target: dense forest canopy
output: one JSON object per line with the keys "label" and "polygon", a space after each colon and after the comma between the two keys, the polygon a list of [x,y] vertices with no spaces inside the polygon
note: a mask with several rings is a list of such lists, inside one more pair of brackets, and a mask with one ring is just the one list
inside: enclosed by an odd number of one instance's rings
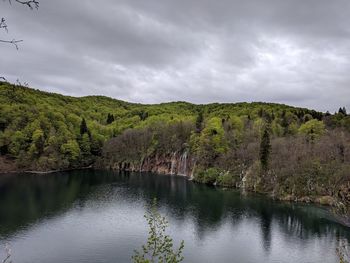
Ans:
{"label": "dense forest canopy", "polygon": [[130,103],[101,96],[90,96],[78,98],[40,91],[18,85],[0,82],[0,152],[2,157],[16,164],[16,169],[45,171],[84,167],[95,164],[101,167],[116,167],[120,169],[135,169],[151,159],[167,159],[170,167],[172,158],[177,154],[191,156],[189,164],[195,181],[226,186],[246,187],[255,191],[271,193],[282,198],[300,198],[318,196],[347,199],[347,194],[350,166],[350,117],[342,106],[335,114],[271,103],[242,103],[197,105],[185,102],[175,102],[150,105]]}

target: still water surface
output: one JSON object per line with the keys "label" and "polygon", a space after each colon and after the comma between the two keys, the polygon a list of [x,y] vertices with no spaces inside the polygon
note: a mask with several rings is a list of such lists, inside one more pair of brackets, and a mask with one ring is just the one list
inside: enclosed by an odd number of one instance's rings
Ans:
{"label": "still water surface", "polygon": [[300,263],[313,262],[332,263],[336,262],[335,248],[339,239],[350,240],[350,229],[336,223],[325,209],[311,205],[304,205],[275,202],[269,199],[254,195],[242,195],[239,191],[218,189],[192,183],[183,177],[148,174],[124,174],[102,171],[75,171],[48,175],[22,175],[0,176],[0,259],[4,258],[2,248],[9,242],[12,249],[14,263],[34,262],[39,263],[123,263],[129,262],[134,250],[139,248],[147,238],[147,226],[144,220],[145,206],[151,203],[153,198],[157,197],[161,213],[167,216],[170,222],[169,232],[177,245],[183,239],[185,243],[185,262],[230,262],[234,263],[265,262],[281,262]]}

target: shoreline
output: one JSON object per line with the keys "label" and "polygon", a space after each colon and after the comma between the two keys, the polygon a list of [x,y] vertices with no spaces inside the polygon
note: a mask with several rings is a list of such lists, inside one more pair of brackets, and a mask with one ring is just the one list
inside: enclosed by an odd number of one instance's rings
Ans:
{"label": "shoreline", "polygon": [[76,168],[63,169],[55,170],[42,171],[30,170],[18,170],[4,171],[0,171],[0,176],[3,175],[8,175],[25,174],[40,175],[51,174],[56,173],[73,171],[78,170],[86,170],[95,168],[92,166],[94,165],[89,165],[91,166]]}

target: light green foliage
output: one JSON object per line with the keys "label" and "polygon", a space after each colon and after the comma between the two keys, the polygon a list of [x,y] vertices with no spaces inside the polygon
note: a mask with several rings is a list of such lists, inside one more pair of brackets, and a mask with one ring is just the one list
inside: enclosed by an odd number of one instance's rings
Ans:
{"label": "light green foliage", "polygon": [[298,133],[298,130],[299,126],[297,122],[291,122],[290,126],[289,124],[288,132],[290,135],[294,135]]}
{"label": "light green foliage", "polygon": [[32,146],[35,146],[36,150],[35,154],[41,154],[43,151],[45,142],[44,133],[41,129],[38,129],[34,131],[32,137]]}
{"label": "light green foliage", "polygon": [[[129,103],[101,96],[92,96],[77,98],[44,92],[0,82],[0,154],[10,156],[19,162],[28,159],[25,164],[31,166],[25,168],[40,170],[81,167],[91,164],[103,155],[103,147],[107,146],[116,138],[122,137],[120,149],[115,144],[110,154],[114,154],[115,160],[122,162],[131,160],[137,162],[144,158],[153,154],[169,154],[187,151],[205,168],[217,166],[219,161],[225,159],[225,164],[229,166],[237,157],[236,149],[241,149],[239,153],[244,155],[252,146],[246,142],[259,142],[267,122],[271,124],[271,138],[296,134],[299,130],[301,134],[307,134],[309,122],[322,118],[322,114],[311,110],[270,103],[248,103],[195,105],[190,103],[182,102],[163,103],[156,105],[145,105]],[[350,127],[349,117],[344,114],[337,114],[328,117],[328,123],[333,127]],[[123,152],[127,152],[128,158],[123,161]],[[108,116],[113,116],[114,121],[107,122]],[[185,123],[185,130],[179,123]],[[86,120],[82,128],[82,119]],[[249,156],[247,163],[252,163]],[[305,119],[309,121],[303,125]],[[250,157],[257,159],[256,155]],[[133,139],[129,140],[129,134]],[[314,132],[319,133],[317,128]]]}
{"label": "light green foliage", "polygon": [[144,216],[147,221],[149,229],[149,235],[146,244],[142,246],[142,251],[135,251],[135,255],[132,257],[133,263],[178,263],[183,261],[182,253],[184,248],[184,241],[182,241],[178,249],[174,249],[173,241],[170,236],[166,234],[166,230],[168,226],[168,222],[165,217],[161,216],[157,209],[157,205],[155,199],[152,205]]}
{"label": "light green foliage", "polygon": [[284,131],[282,126],[275,120],[274,120],[271,125],[271,129],[273,134],[278,137],[280,137],[284,135]]}
{"label": "light green foliage", "polygon": [[299,133],[306,135],[312,140],[324,134],[325,130],[325,124],[321,121],[319,121],[315,119],[311,120],[302,125],[301,126],[299,129]]}
{"label": "light green foliage", "polygon": [[27,139],[24,134],[20,131],[17,131],[13,133],[14,134],[10,137],[9,152],[14,156],[20,155],[19,154],[22,149],[23,150],[26,144],[26,139]]}
{"label": "light green foliage", "polygon": [[236,117],[235,115],[230,117],[230,121],[232,125],[233,130],[240,132],[240,133],[243,132],[244,126],[244,124],[241,118],[237,116]]}
{"label": "light green foliage", "polygon": [[237,181],[237,180],[232,173],[228,171],[225,171],[220,173],[217,179],[217,185],[227,187],[234,187]]}
{"label": "light green foliage", "polygon": [[217,168],[212,168],[214,167],[207,169],[198,169],[195,174],[194,176],[194,180],[201,183],[210,184],[214,184],[217,180],[220,174],[220,170]]}
{"label": "light green foliage", "polygon": [[253,124],[253,130],[256,137],[260,137],[262,135],[265,125],[265,123],[263,119],[259,118],[255,120]]}
{"label": "light green foliage", "polygon": [[223,125],[222,127],[221,119],[216,117],[212,117],[214,118],[211,118],[206,122],[205,127],[202,132],[200,138],[200,144],[209,144],[215,152],[220,153],[224,153],[227,149],[228,145],[225,139]]}
{"label": "light green foliage", "polygon": [[69,141],[61,146],[61,152],[71,161],[75,161],[79,158],[80,152],[80,150],[79,145],[76,140],[69,140]]}

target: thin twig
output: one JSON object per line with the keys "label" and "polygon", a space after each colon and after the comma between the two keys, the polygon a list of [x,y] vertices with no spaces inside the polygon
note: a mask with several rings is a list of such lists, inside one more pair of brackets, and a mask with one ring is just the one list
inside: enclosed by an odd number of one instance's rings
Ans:
{"label": "thin twig", "polygon": [[[6,254],[6,258],[1,262],[4,263],[5,263],[10,259],[11,255],[11,249],[9,244],[6,244],[5,248]],[[11,263],[11,261],[9,262]]]}
{"label": "thin twig", "polygon": [[18,51],[18,46],[17,44],[21,42],[23,42],[23,40],[14,40],[16,39],[10,40],[1,40],[0,38],[0,42],[2,43],[6,43],[13,44],[16,48]]}
{"label": "thin twig", "polygon": [[[14,0],[18,3],[25,5],[27,5],[30,9],[34,9],[34,8],[38,9],[39,7],[39,1],[35,0],[26,1],[16,0]],[[9,0],[9,3],[12,4],[11,0]]]}
{"label": "thin twig", "polygon": [[5,18],[1,18],[0,23],[0,28],[2,28],[6,30],[7,33],[8,31],[8,30]]}
{"label": "thin twig", "polygon": [[7,261],[11,256],[12,255],[7,255],[7,256],[2,262],[2,263],[6,263]]}

